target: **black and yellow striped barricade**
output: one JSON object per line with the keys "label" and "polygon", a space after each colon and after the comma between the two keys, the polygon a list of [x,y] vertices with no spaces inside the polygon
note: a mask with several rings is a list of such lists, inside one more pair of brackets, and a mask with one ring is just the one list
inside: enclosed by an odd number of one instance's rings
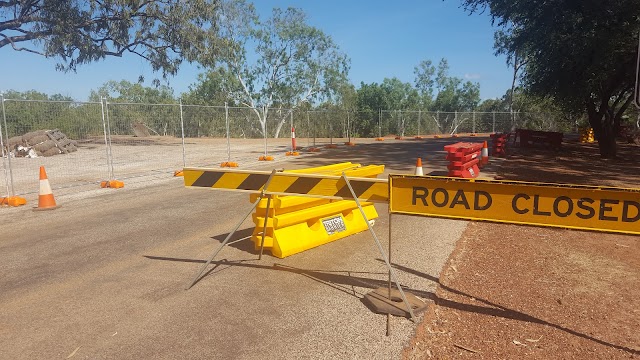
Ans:
{"label": "black and yellow striped barricade", "polygon": [[[256,208],[253,218],[255,226],[252,237],[256,250],[261,248],[264,229],[264,249],[270,249],[273,256],[283,258],[369,229],[355,202],[351,200],[338,200],[326,198],[316,198],[293,196],[272,195],[265,229],[265,214],[267,210],[268,199],[262,199]],[[283,173],[294,174],[314,174],[340,176],[343,172],[349,177],[374,178],[384,172],[384,166],[378,165],[363,166],[347,162],[332,165],[286,171]],[[371,220],[379,217],[372,202],[363,202],[362,206],[367,218]],[[250,194],[250,201],[255,202],[259,194]]]}

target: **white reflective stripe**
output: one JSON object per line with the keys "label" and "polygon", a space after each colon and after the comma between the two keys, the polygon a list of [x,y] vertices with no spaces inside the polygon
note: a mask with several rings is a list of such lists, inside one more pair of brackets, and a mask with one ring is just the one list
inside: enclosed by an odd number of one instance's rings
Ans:
{"label": "white reflective stripe", "polygon": [[488,148],[484,148],[483,146],[481,153],[481,156],[484,157],[488,157]]}
{"label": "white reflective stripe", "polygon": [[292,132],[292,138],[295,138],[295,132]]}
{"label": "white reflective stripe", "polygon": [[39,195],[45,195],[52,194],[52,190],[49,183],[48,179],[43,179],[45,180],[40,180],[40,186]]}

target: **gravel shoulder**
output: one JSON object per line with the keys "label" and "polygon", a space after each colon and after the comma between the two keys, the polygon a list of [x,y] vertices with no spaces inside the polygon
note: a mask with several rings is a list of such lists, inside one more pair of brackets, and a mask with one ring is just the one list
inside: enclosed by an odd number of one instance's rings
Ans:
{"label": "gravel shoulder", "polygon": [[[404,359],[446,359],[450,358],[515,359],[615,359],[640,358],[640,240],[638,236],[548,228],[474,222],[469,224],[440,276],[434,305],[428,310],[411,343],[404,351]],[[538,149],[513,149],[510,156],[502,162],[498,177],[502,179],[630,187],[640,187],[640,164],[637,146],[620,144],[620,158],[615,160],[599,160],[596,145],[568,142],[560,153]]]}

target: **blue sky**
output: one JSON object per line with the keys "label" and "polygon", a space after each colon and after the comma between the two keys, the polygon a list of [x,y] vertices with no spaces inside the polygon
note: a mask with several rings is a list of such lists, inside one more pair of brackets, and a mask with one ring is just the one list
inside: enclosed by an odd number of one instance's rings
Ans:
{"label": "blue sky", "polygon": [[[414,83],[413,69],[421,60],[430,59],[435,65],[442,58],[446,58],[450,66],[450,75],[481,83],[481,99],[501,97],[510,86],[511,73],[505,62],[505,57],[494,57],[493,42],[493,29],[489,16],[485,14],[468,15],[456,0],[386,0],[321,0],[258,0],[254,3],[262,19],[269,15],[273,7],[297,7],[303,9],[308,16],[310,24],[321,29],[330,36],[351,59],[350,79],[357,88],[360,83],[382,82],[385,77],[396,77],[405,82]],[[56,61],[33,54],[15,51],[6,46],[0,50],[0,64],[3,70],[0,80],[0,92],[11,89],[21,91],[32,89],[50,94],[58,93],[70,96],[77,100],[86,100],[91,90],[96,89],[109,80],[125,80],[136,82],[140,74],[147,79],[145,85],[150,86],[152,78],[160,77],[139,57],[109,58],[100,62],[81,66],[76,73],[63,73],[55,70]],[[188,90],[189,86],[195,82],[200,71],[195,65],[183,64],[177,76],[169,78],[168,85],[172,87],[176,96]]]}

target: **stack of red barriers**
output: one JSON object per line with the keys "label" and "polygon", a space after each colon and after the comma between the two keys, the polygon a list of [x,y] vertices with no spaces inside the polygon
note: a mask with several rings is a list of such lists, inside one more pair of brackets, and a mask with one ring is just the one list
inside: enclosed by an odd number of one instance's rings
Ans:
{"label": "stack of red barriers", "polygon": [[492,156],[506,156],[505,148],[507,144],[509,138],[509,134],[499,133],[490,134],[492,141]]}
{"label": "stack of red barriers", "polygon": [[468,143],[460,142],[453,144],[444,146],[444,150],[448,153],[446,158],[450,163],[448,166],[449,171],[447,176],[465,178],[476,178],[479,174],[479,164],[483,143]]}

